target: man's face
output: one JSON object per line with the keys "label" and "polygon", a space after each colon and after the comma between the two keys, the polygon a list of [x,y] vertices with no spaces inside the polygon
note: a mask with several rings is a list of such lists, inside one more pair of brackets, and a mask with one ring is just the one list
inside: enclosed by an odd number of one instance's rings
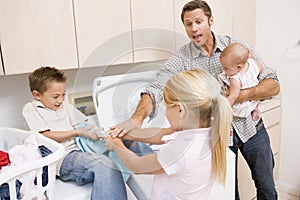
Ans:
{"label": "man's face", "polygon": [[203,13],[205,12],[201,9],[196,9],[194,10],[185,12],[183,19],[184,21],[184,25],[186,32],[189,37],[199,48],[205,45],[208,41],[209,36],[211,33],[211,26],[213,23],[213,18],[208,19],[208,17]]}

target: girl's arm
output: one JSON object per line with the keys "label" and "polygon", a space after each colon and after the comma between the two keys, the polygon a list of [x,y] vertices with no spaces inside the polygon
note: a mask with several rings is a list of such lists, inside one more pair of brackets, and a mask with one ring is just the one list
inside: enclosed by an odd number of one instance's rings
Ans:
{"label": "girl's arm", "polygon": [[174,130],[170,128],[145,128],[141,129],[134,129],[130,131],[124,136],[122,138],[126,140],[144,142],[144,143],[157,144],[164,144],[164,142],[160,139],[165,135],[166,135],[170,134],[174,132]]}
{"label": "girl's arm", "polygon": [[106,137],[105,140],[107,149],[110,150],[114,150],[124,165],[131,171],[136,174],[155,174],[164,173],[164,171],[157,159],[157,154],[155,153],[143,156],[138,156],[127,148],[128,147],[125,147],[121,139],[119,138]]}

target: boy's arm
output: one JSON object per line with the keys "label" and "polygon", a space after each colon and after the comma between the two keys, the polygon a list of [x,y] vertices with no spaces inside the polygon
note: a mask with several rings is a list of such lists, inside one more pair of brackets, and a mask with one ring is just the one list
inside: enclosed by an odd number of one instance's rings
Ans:
{"label": "boy's arm", "polygon": [[230,86],[229,89],[229,93],[227,97],[228,101],[229,101],[231,106],[234,104],[235,104],[236,99],[240,96],[239,95],[241,89],[241,85],[238,81],[233,78],[229,78],[229,82]]}
{"label": "boy's arm", "polygon": [[102,139],[100,135],[98,134],[97,130],[92,130],[93,128],[93,126],[87,126],[80,129],[73,130],[67,131],[52,131],[48,130],[44,131],[40,131],[40,133],[41,133],[45,136],[56,141],[57,142],[63,142],[67,140],[71,139],[77,136],[80,136],[88,138],[92,140],[97,140]]}
{"label": "boy's arm", "polygon": [[51,129],[49,126],[48,121],[46,121],[45,116],[42,116],[35,107],[35,106],[37,106],[30,102],[24,105],[22,112],[23,117],[27,125],[29,130],[35,131],[41,133],[45,136],[58,142],[62,142],[70,139],[76,136],[80,135],[91,139],[95,139],[99,138],[99,134],[97,134],[94,132],[91,133],[92,126],[83,127],[83,128],[76,130],[72,128],[69,130],[55,131],[51,131]]}
{"label": "boy's arm", "polygon": [[48,130],[44,131],[40,131],[40,133],[49,138],[56,141],[57,142],[63,142],[72,138],[76,136],[78,136],[78,134],[77,130],[65,131],[53,131]]}

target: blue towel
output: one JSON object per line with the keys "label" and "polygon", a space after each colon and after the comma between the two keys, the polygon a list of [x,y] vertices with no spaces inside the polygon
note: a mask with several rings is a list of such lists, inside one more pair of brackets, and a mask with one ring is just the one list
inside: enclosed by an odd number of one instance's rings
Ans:
{"label": "blue towel", "polygon": [[[126,183],[131,173],[130,172],[123,164],[118,157],[115,152],[111,151],[108,151],[105,146],[105,142],[101,140],[92,140],[85,137],[77,136],[75,139],[76,143],[80,150],[84,152],[97,153],[108,155],[108,156],[115,164],[122,173],[123,179]],[[74,128],[79,129],[80,129],[86,126],[88,126],[92,125],[87,122],[84,122],[79,124]],[[100,129],[95,126],[94,127],[91,131],[98,130],[98,133],[101,135],[105,134],[100,130]]]}

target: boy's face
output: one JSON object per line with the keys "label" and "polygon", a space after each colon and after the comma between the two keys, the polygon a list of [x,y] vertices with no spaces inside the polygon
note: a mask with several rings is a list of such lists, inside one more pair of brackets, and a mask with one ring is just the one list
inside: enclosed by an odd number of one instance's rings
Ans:
{"label": "boy's face", "polygon": [[65,97],[66,87],[66,83],[64,82],[60,82],[52,81],[47,83],[47,90],[42,94],[35,90],[33,91],[33,95],[35,98],[35,99],[39,101],[47,108],[55,111],[59,109],[59,108],[63,102]]}

